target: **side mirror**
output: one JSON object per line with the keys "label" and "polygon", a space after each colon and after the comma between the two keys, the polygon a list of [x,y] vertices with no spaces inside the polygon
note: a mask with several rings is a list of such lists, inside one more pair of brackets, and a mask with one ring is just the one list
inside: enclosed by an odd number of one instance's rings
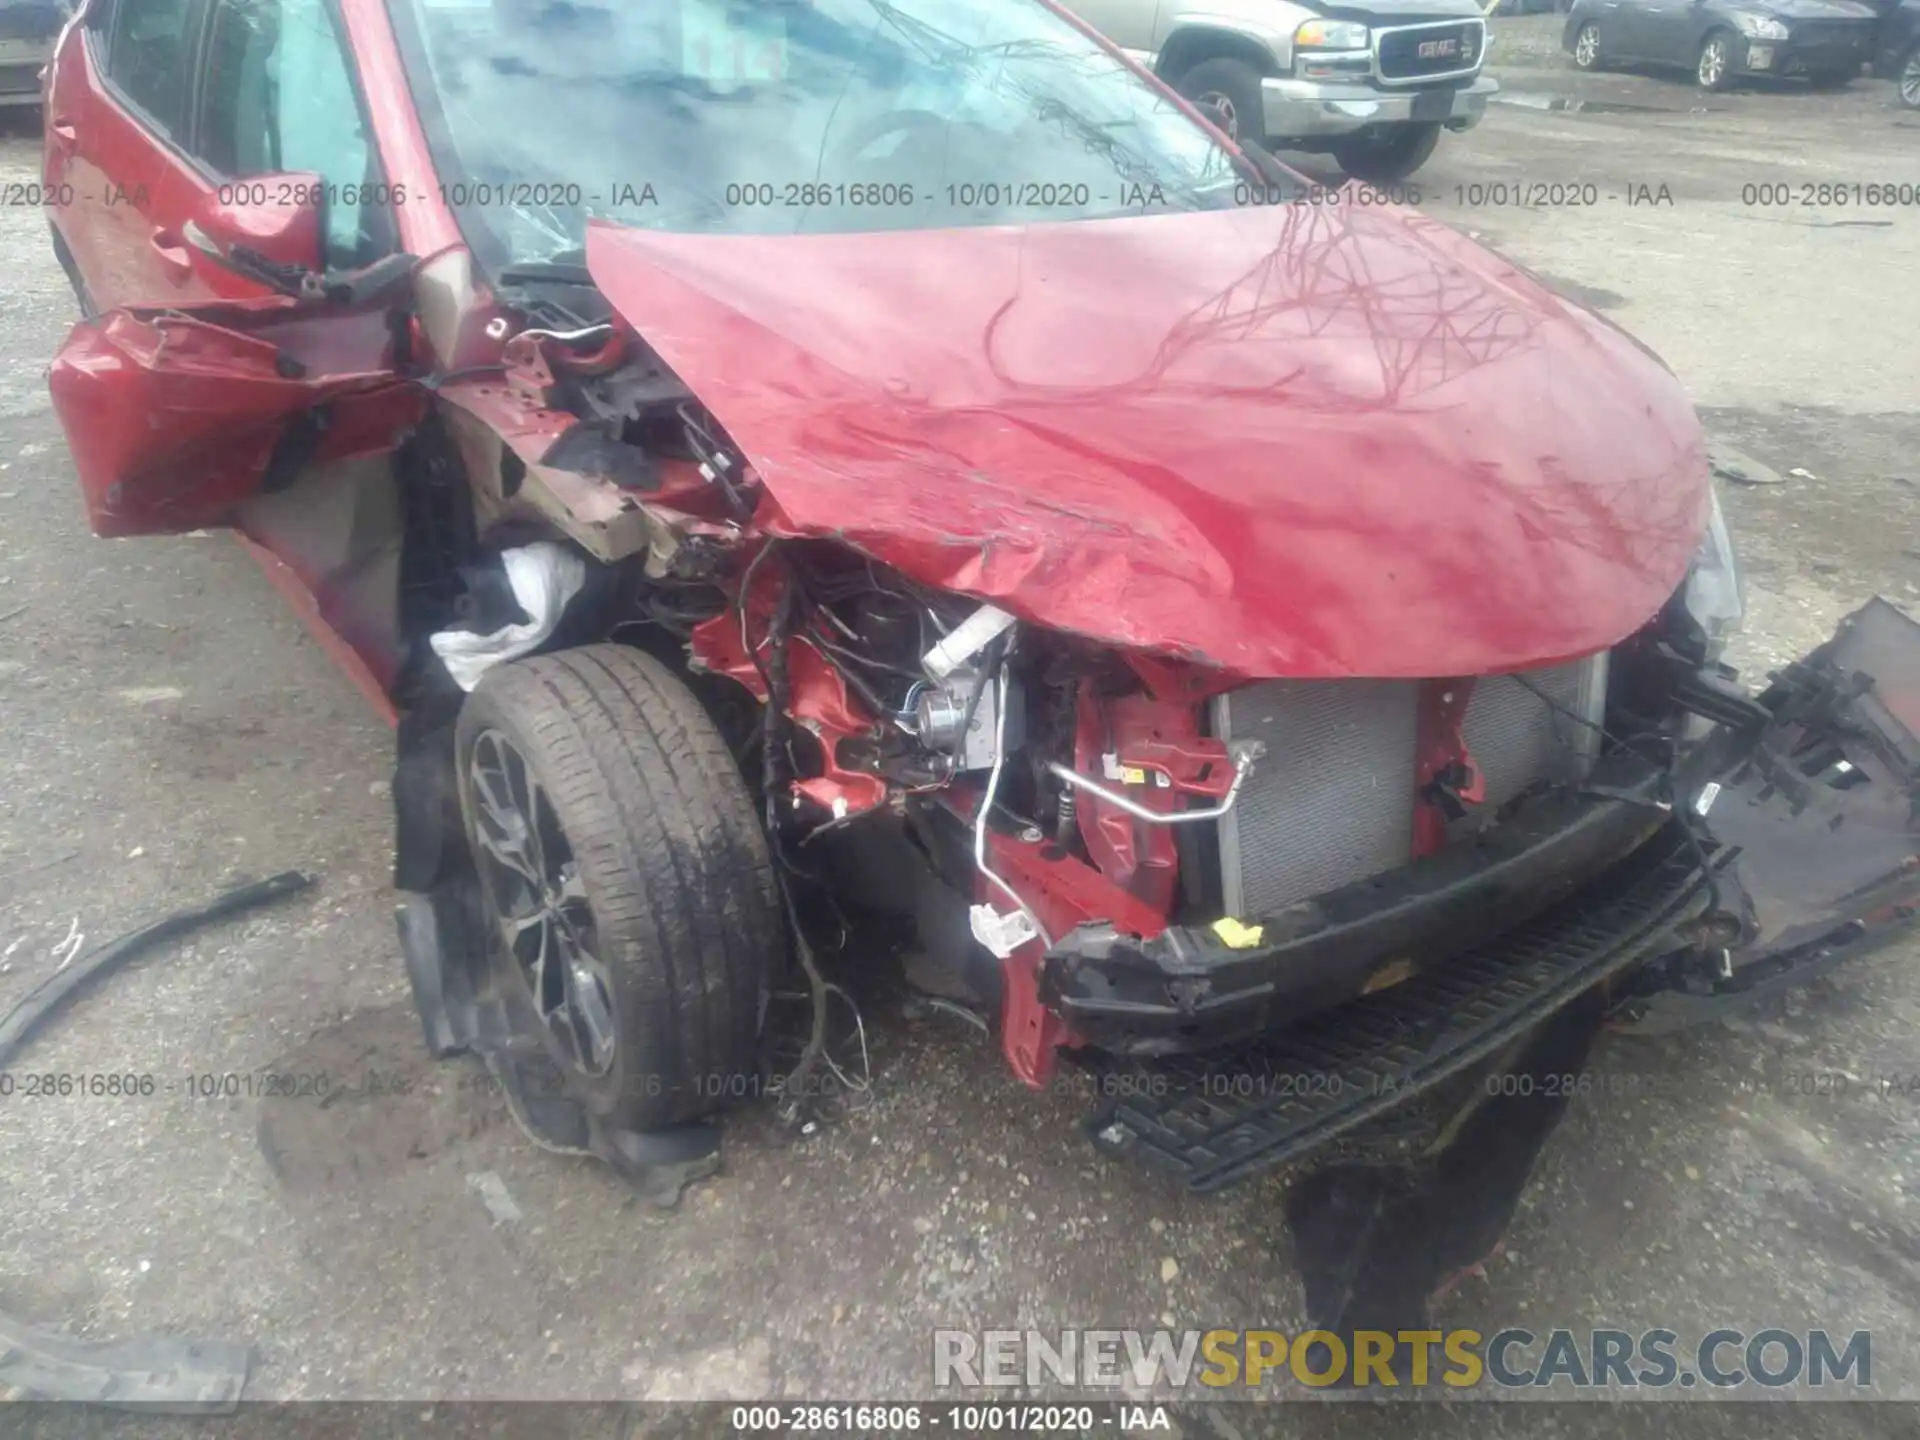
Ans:
{"label": "side mirror", "polygon": [[259,283],[269,283],[261,270],[284,271],[289,277],[325,268],[325,182],[317,173],[287,172],[220,183],[198,214],[182,226],[182,239],[214,262]]}

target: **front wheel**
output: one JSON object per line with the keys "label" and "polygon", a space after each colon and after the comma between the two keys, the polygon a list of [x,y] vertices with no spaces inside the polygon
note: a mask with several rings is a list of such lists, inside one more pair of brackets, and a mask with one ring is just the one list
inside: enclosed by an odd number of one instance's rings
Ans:
{"label": "front wheel", "polygon": [[1264,141],[1264,105],[1260,74],[1250,63],[1230,57],[1217,57],[1196,64],[1173,82],[1173,89],[1197,106],[1211,107],[1218,116],[1221,128],[1233,139],[1238,140],[1243,136],[1256,142]]}
{"label": "front wheel", "polygon": [[1908,109],[1920,110],[1920,45],[1917,45],[1906,54],[1897,72],[1896,81],[1900,103]]}
{"label": "front wheel", "polygon": [[1696,76],[1699,86],[1706,90],[1720,92],[1731,89],[1736,78],[1733,56],[1734,37],[1730,31],[1716,30],[1705,37],[1697,61]]}
{"label": "front wheel", "polygon": [[1416,172],[1432,155],[1443,128],[1439,122],[1395,126],[1377,135],[1347,138],[1335,142],[1331,152],[1343,171],[1349,176],[1372,184],[1388,184],[1404,180]]}
{"label": "front wheel", "polygon": [[1572,55],[1575,68],[1590,73],[1604,68],[1604,54],[1602,48],[1600,31],[1597,24],[1590,22],[1583,25],[1576,35]]}
{"label": "front wheel", "polygon": [[468,839],[497,935],[495,963],[515,1003],[521,1038],[542,1048],[569,1095],[611,1128],[644,1131],[712,1112],[755,1071],[757,1037],[770,974],[785,940],[767,847],[744,780],[717,729],[690,690],[659,661],[629,647],[602,644],[557,652],[490,668],[461,709],[456,731],[459,790]]}

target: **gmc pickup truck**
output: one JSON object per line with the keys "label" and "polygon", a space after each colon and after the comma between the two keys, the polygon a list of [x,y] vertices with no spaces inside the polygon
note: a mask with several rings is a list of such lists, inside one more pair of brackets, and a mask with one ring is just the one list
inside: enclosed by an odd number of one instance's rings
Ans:
{"label": "gmc pickup truck", "polygon": [[1069,9],[1155,71],[1184,96],[1210,110],[1228,132],[1276,148],[1329,153],[1348,175],[1372,183],[1392,183],[1410,177],[1431,155],[1443,130],[1464,131],[1478,123],[1498,83],[1482,73],[1488,37],[1483,12],[1472,0],[1312,0],[1068,0]]}

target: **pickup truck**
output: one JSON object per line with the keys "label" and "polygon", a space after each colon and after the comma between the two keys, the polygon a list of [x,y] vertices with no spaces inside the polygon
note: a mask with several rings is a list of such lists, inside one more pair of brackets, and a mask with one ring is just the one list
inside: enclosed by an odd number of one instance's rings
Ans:
{"label": "pickup truck", "polygon": [[1348,175],[1377,185],[1405,180],[1427,162],[1443,130],[1464,131],[1478,123],[1498,83],[1481,72],[1488,42],[1484,13],[1470,0],[1070,0],[1068,8],[1217,119],[1228,132],[1275,148],[1328,153]]}

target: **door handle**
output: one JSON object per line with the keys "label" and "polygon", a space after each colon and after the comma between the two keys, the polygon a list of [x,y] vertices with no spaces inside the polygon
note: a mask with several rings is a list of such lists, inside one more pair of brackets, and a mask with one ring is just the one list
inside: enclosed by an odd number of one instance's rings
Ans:
{"label": "door handle", "polygon": [[193,275],[192,254],[182,237],[171,230],[159,229],[150,236],[150,245],[162,268],[172,279],[183,282]]}

